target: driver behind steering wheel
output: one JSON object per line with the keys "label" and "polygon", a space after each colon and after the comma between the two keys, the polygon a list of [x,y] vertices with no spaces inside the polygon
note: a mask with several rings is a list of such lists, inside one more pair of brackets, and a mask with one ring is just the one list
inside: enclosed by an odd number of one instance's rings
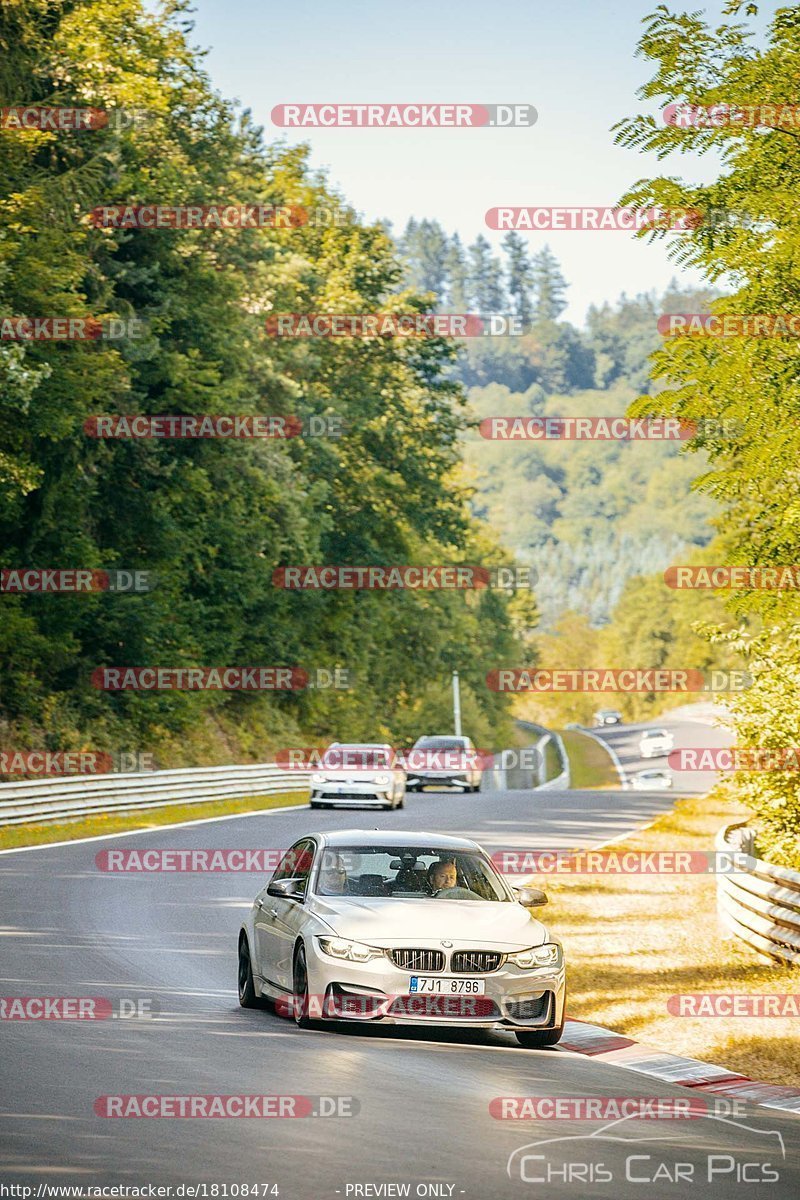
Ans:
{"label": "driver behind steering wheel", "polygon": [[428,882],[432,895],[435,896],[441,891],[457,888],[457,869],[454,862],[440,860],[430,865],[427,872]]}

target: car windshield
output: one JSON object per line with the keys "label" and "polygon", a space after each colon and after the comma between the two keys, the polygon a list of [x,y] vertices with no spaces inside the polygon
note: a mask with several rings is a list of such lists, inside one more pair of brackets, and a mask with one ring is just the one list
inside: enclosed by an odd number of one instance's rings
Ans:
{"label": "car windshield", "polygon": [[386,769],[391,766],[391,753],[386,747],[366,744],[343,744],[329,747],[323,757],[323,765],[326,769],[373,770]]}
{"label": "car windshield", "polygon": [[328,847],[322,854],[314,891],[320,896],[362,896],[428,900],[434,898],[473,901],[508,902],[511,898],[492,865],[477,851],[455,851],[433,845],[429,847],[408,847],[401,844]]}
{"label": "car windshield", "polygon": [[453,737],[431,736],[420,738],[415,744],[415,749],[420,749],[444,751],[465,751],[465,743],[463,739]]}
{"label": "car windshield", "polygon": [[645,732],[643,736],[645,738],[662,738],[667,736],[667,731],[663,730],[651,730]]}

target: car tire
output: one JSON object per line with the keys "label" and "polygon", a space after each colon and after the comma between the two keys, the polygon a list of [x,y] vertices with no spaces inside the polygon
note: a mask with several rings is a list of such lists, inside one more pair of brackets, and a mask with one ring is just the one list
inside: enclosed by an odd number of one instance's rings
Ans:
{"label": "car tire", "polygon": [[564,1027],[563,1022],[562,1025],[554,1029],[545,1030],[515,1031],[515,1036],[520,1046],[529,1049],[543,1048],[557,1044],[563,1035]]}
{"label": "car tire", "polygon": [[315,1023],[308,1015],[309,1000],[306,955],[304,946],[300,943],[295,952],[293,966],[293,1001],[292,1006],[295,1023],[301,1029],[310,1029],[315,1027]]}
{"label": "car tire", "polygon": [[404,809],[405,799],[405,795],[401,795],[395,807],[399,809]]}
{"label": "car tire", "polygon": [[238,996],[240,1006],[246,1008],[259,1008],[260,1004],[255,992],[249,946],[246,937],[243,933],[239,940],[238,963]]}

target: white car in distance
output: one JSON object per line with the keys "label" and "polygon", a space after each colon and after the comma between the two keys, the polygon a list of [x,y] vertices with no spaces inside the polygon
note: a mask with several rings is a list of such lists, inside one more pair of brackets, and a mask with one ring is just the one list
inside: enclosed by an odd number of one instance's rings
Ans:
{"label": "white car in distance", "polygon": [[663,757],[669,754],[674,748],[674,739],[671,733],[664,729],[648,729],[643,732],[639,744],[639,750],[641,758],[650,758]]}
{"label": "white car in distance", "polygon": [[426,786],[446,787],[455,786],[472,793],[480,791],[484,764],[491,765],[491,758],[479,753],[469,737],[458,735],[429,735],[420,737],[406,756],[408,790],[420,790]]}
{"label": "white car in distance", "polygon": [[659,769],[649,769],[637,773],[632,780],[634,790],[668,790],[672,788],[673,782],[671,774],[667,771]]}
{"label": "white car in distance", "polygon": [[311,774],[310,808],[342,806],[347,807],[376,807],[389,810],[403,808],[406,788],[406,774],[392,747],[387,744],[351,744],[333,743],[326,750],[319,769]]}

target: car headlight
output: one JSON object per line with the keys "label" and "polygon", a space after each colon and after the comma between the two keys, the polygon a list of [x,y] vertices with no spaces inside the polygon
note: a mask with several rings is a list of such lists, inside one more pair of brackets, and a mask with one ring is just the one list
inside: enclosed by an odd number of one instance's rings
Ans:
{"label": "car headlight", "polygon": [[321,951],[325,954],[335,958],[357,962],[366,962],[385,956],[385,950],[347,939],[336,937],[317,937],[316,941]]}
{"label": "car headlight", "polygon": [[557,967],[561,965],[562,959],[562,953],[561,946],[557,943],[544,943],[544,944],[507,955],[507,961],[523,969],[529,969],[537,967],[550,966]]}
{"label": "car headlight", "polygon": [[311,775],[311,783],[314,785],[320,785],[326,783],[326,777],[323,773],[317,772]]}
{"label": "car headlight", "polygon": [[389,775],[385,774],[380,774],[375,776],[375,783],[380,786],[387,786],[391,783],[391,779]]}

